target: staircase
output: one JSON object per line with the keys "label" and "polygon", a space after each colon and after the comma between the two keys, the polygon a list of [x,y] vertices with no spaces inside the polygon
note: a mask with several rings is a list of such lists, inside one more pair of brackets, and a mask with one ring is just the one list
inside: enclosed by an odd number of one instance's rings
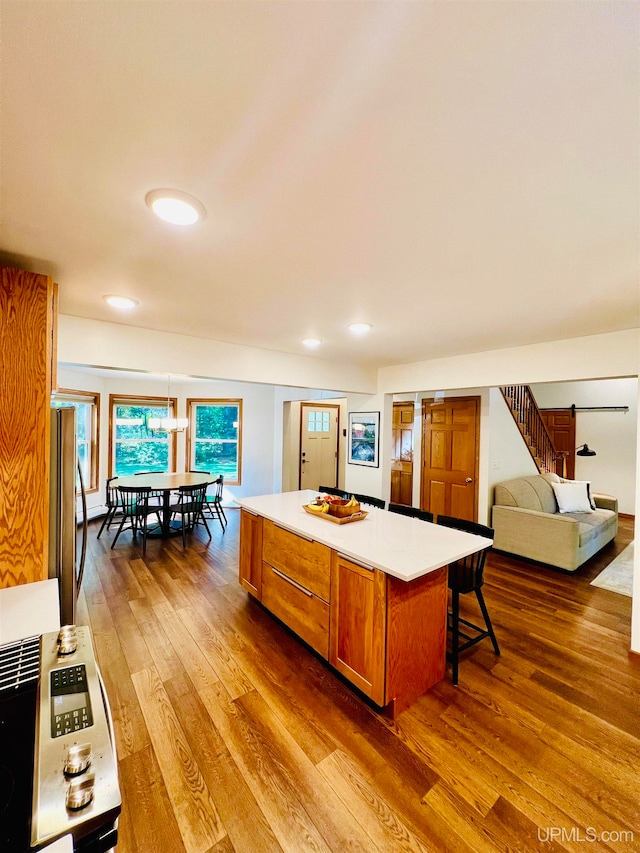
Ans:
{"label": "staircase", "polygon": [[520,431],[539,472],[544,473],[555,473],[562,474],[563,468],[563,462],[566,452],[556,451],[542,418],[537,404],[529,386],[525,385],[507,385],[500,388],[502,394]]}

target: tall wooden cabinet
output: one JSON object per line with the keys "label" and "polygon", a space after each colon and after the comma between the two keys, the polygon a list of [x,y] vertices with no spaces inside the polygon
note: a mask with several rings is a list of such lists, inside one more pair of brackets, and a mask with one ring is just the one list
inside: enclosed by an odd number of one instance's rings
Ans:
{"label": "tall wooden cabinet", "polygon": [[56,287],[50,277],[10,268],[0,268],[0,351],[1,355],[0,386],[0,588],[45,579],[48,575],[50,412],[51,392],[55,382],[56,342]]}

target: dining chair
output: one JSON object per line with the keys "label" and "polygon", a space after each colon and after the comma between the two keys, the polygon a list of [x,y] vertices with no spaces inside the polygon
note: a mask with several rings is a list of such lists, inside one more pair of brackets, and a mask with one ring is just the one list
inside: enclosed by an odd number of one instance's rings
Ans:
{"label": "dining chair", "polygon": [[357,501],[362,504],[362,503],[370,505],[380,509],[385,509],[385,501],[381,499],[374,497],[362,494],[354,493],[354,496]]}
{"label": "dining chair", "polygon": [[[121,533],[125,530],[132,530],[134,541],[139,531],[142,535],[143,545],[143,554],[146,553],[146,544],[148,529],[148,516],[156,515],[160,525],[159,507],[149,505],[149,500],[152,491],[150,487],[132,487],[118,486],[117,490],[122,509],[122,518],[115,537],[110,548],[114,548]],[[130,525],[125,526],[128,520]]]}
{"label": "dining chair", "polygon": [[[203,506],[203,510],[207,511],[212,519],[216,519],[220,522],[223,532],[225,531],[227,520],[222,503],[223,485],[224,475],[219,475],[212,483],[215,487],[215,492],[212,494],[205,493],[205,498]],[[192,469],[189,473],[205,474],[211,476],[211,472],[203,470],[198,470]],[[214,509],[216,514],[214,516]]]}
{"label": "dining chair", "polygon": [[172,517],[180,516],[183,547],[186,547],[186,534],[193,531],[196,524],[200,523],[204,525],[211,540],[211,534],[203,510],[208,483],[196,485],[186,485],[178,487],[178,502],[172,508],[171,513]]}
{"label": "dining chair", "polygon": [[[481,588],[484,582],[483,574],[487,553],[491,545],[482,550],[449,564],[448,577],[448,586],[451,591],[451,610],[448,614],[447,627],[451,635],[451,651],[446,654],[452,665],[452,684],[458,685],[459,654],[489,636],[496,655],[500,655],[500,651]],[[487,538],[493,540],[494,532],[492,528],[467,520],[438,515],[437,524]],[[472,592],[475,593],[485,624],[481,627],[459,616],[459,597]],[[463,629],[468,629],[474,632],[470,635]]]}
{"label": "dining chair", "polygon": [[[216,517],[220,523],[223,531],[225,531],[227,520],[222,503],[223,489],[223,475],[221,475],[212,482],[215,487],[214,494],[206,494],[204,506],[208,511],[212,518]],[[215,510],[216,516],[213,515]]]}
{"label": "dining chair", "polygon": [[99,539],[106,525],[107,531],[116,518],[122,514],[122,507],[117,488],[113,483],[119,479],[116,477],[106,478],[106,502],[107,512],[103,519],[97,538]]}
{"label": "dining chair", "polygon": [[[159,504],[161,504],[163,499],[163,495],[162,491],[155,491],[151,488],[150,497]],[[165,473],[161,471],[139,471],[135,472],[135,476],[142,476],[152,474]]]}
{"label": "dining chair", "polygon": [[392,503],[387,506],[388,511],[429,522],[433,522],[434,516],[431,512],[414,507]]}
{"label": "dining chair", "polygon": [[343,499],[348,499],[348,496],[346,492],[336,487],[318,486],[318,491],[322,494],[334,495]]}

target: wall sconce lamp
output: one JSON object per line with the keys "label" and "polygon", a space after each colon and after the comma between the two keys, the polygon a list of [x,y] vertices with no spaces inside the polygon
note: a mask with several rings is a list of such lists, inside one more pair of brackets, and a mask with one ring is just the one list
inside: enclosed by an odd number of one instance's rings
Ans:
{"label": "wall sconce lamp", "polygon": [[595,451],[591,450],[586,443],[580,447],[576,449],[576,455],[582,457],[592,457],[597,455]]}

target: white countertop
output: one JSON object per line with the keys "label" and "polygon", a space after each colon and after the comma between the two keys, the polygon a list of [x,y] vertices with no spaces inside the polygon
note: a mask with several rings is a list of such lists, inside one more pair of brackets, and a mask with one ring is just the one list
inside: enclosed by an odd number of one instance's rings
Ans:
{"label": "white countertop", "polygon": [[302,504],[307,503],[318,495],[317,491],[304,490],[277,494],[235,499],[236,503],[247,510],[270,520],[282,527],[326,545],[357,562],[380,570],[404,581],[411,581],[454,561],[491,545],[491,540],[435,524],[366,506],[361,507],[368,511],[368,516],[360,521],[339,525],[320,517],[311,516],[303,510]]}
{"label": "white countertop", "polygon": [[52,579],[43,581],[18,585],[0,589],[0,645],[48,632],[60,630],[60,617],[58,591],[58,580]]}

